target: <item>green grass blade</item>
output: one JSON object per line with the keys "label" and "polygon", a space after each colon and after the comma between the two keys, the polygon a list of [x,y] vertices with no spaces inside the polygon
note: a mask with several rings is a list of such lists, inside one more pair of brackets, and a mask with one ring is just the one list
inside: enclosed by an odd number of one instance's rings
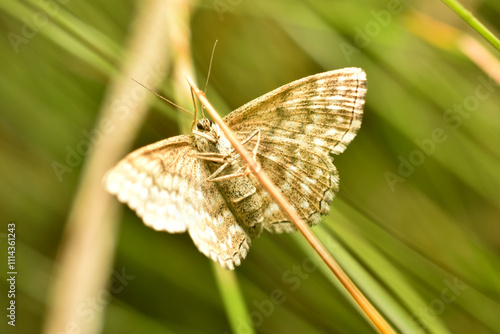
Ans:
{"label": "green grass blade", "polygon": [[500,40],[485,26],[468,10],[457,1],[455,0],[441,0],[468,24],[478,33],[485,39],[495,48],[500,52]]}
{"label": "green grass blade", "polygon": [[239,286],[236,272],[224,269],[217,263],[211,261],[211,265],[223,302],[231,327],[233,333],[240,334],[251,334],[255,333],[253,327],[248,325],[249,314],[246,306],[244,297]]}

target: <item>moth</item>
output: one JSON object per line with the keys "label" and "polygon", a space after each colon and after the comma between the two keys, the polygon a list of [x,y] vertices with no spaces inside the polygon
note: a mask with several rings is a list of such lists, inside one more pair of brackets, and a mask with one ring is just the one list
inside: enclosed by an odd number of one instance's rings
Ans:
{"label": "moth", "polygon": [[[105,188],[138,214],[147,225],[156,230],[174,233],[188,232],[194,243],[202,253],[228,269],[234,269],[246,257],[252,240],[264,230],[273,233],[294,232],[294,226],[252,174],[248,172],[245,163],[233,149],[219,127],[206,117],[197,121],[192,135],[178,135],[141,148],[129,154],[107,173],[104,180]],[[333,162],[333,156],[342,153],[360,129],[366,92],[366,74],[361,68],[345,68],[306,77],[280,87],[244,105],[227,115],[223,120],[233,131],[288,200],[305,222],[312,226],[320,222],[320,216],[328,214],[332,200],[339,187],[339,177]]]}

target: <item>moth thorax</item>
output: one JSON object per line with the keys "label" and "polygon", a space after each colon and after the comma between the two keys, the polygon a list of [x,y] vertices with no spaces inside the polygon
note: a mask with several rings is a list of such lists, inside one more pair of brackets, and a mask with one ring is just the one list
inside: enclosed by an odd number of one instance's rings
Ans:
{"label": "moth thorax", "polygon": [[195,137],[195,144],[199,151],[205,153],[219,153],[218,146],[219,135],[217,129],[217,125],[205,118],[200,120],[199,120],[196,126]]}

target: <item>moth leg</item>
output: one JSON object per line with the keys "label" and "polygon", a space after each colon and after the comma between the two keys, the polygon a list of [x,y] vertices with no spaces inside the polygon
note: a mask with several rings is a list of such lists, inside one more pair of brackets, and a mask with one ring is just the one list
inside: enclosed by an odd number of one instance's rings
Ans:
{"label": "moth leg", "polygon": [[[220,174],[229,164],[229,162],[226,162],[221,166],[211,175],[207,178],[207,181],[211,182],[216,181],[220,181],[220,179],[221,177],[218,178],[216,176]],[[222,177],[223,179],[225,176]]]}
{"label": "moth leg", "polygon": [[231,174],[218,177],[213,177],[219,174],[223,169],[227,167],[227,163],[219,168],[216,172],[211,175],[207,180],[213,182],[217,181],[221,181],[239,177],[245,176],[251,173],[247,166],[244,171],[242,167],[241,167],[235,172]]}
{"label": "moth leg", "polygon": [[[257,163],[257,171],[260,171],[261,166],[259,162],[257,160],[257,155],[261,140],[261,132],[259,128],[252,133],[244,140],[240,143],[243,145],[245,144],[257,135],[257,142],[255,146],[252,150],[252,156],[253,160]],[[245,176],[251,173],[251,172],[248,166],[247,166],[243,176]],[[231,152],[232,153],[236,150],[233,148]]]}
{"label": "moth leg", "polygon": [[257,135],[257,142],[252,152],[254,160],[256,160],[256,157],[258,149],[260,145],[261,139],[261,134],[260,129],[256,130],[253,135],[254,137],[256,133]]}
{"label": "moth leg", "polygon": [[258,135],[258,141],[260,141],[260,129],[258,129],[256,130],[249,135],[246,139],[241,142],[241,144],[245,144],[254,137],[256,136],[254,135]]}
{"label": "moth leg", "polygon": [[[257,142],[255,146],[252,151],[252,156],[253,160],[257,162],[258,165],[257,170],[260,170],[260,164],[257,160],[257,153],[260,145],[261,139],[261,134],[260,129],[258,129],[253,132],[253,133],[249,135],[249,137],[245,139],[242,143],[243,144],[247,143],[250,140],[257,135]],[[247,167],[246,175],[248,175],[250,172],[249,168]]]}
{"label": "moth leg", "polygon": [[[212,182],[216,181],[220,181],[234,178],[246,176],[252,173],[252,172],[248,166],[246,166],[243,170],[243,167],[239,167],[239,168],[236,172],[226,175],[219,177],[215,177],[215,176],[220,174],[229,164],[230,163],[226,163],[223,165],[206,180]],[[261,166],[259,162],[257,162],[257,172],[259,172],[261,168]]]}
{"label": "moth leg", "polygon": [[[229,178],[225,176],[217,178],[216,176],[222,173],[224,169],[225,169],[231,164],[235,162],[237,156],[225,155],[217,153],[213,153],[209,152],[210,153],[202,153],[192,154],[191,156],[195,157],[195,158],[203,160],[222,164],[214,173],[206,179],[210,182],[223,180]],[[238,175],[234,176],[231,176],[237,173],[234,173],[226,176],[236,177],[240,176],[238,171]]]}
{"label": "moth leg", "polygon": [[225,164],[229,162],[230,162],[229,156],[218,153],[197,153],[195,154],[189,155],[198,159],[204,160],[212,162]]}
{"label": "moth leg", "polygon": [[[257,155],[258,149],[260,145],[261,138],[261,134],[260,129],[256,130],[251,136],[255,136],[256,133],[257,135],[257,142],[253,150],[252,150],[254,162],[255,160],[257,164],[257,171],[260,171],[261,166],[259,162],[257,160]],[[247,169],[248,171],[248,166]]]}
{"label": "moth leg", "polygon": [[[241,166],[236,172],[224,176],[216,177],[218,175],[228,166],[229,162],[226,162],[215,172],[206,180],[211,181],[220,181],[240,177],[246,176],[252,173],[249,167],[247,165],[244,170]],[[260,171],[261,166],[259,162],[258,162],[256,158],[261,139],[261,133],[259,128],[252,133],[244,140],[241,143],[244,145],[254,137],[257,135],[257,142],[255,146],[252,151],[252,157],[257,163],[257,171]],[[230,154],[234,153],[235,150],[233,149]],[[234,160],[237,157],[233,157]]]}
{"label": "moth leg", "polygon": [[[256,159],[257,152],[260,144],[261,138],[261,133],[259,128],[252,133],[244,140],[240,143],[243,145],[245,144],[257,135],[257,142],[252,152],[254,160]],[[233,148],[230,153],[231,154],[236,150]]]}
{"label": "moth leg", "polygon": [[[225,155],[217,153],[198,153],[191,156],[199,159],[223,164],[211,175],[207,179],[207,181],[212,182],[220,181],[250,175],[251,171],[247,165],[244,171],[241,166],[236,172],[230,174],[218,177],[216,176],[221,174],[228,166],[236,161],[237,155],[232,155],[235,151],[233,148],[229,154],[230,155]],[[249,135],[246,139],[242,141],[242,144],[245,144],[257,135],[257,142],[255,146],[252,150],[252,156],[255,161],[256,158],[261,139],[261,133],[259,129]],[[260,170],[260,163],[257,162],[258,166],[257,169]]]}
{"label": "moth leg", "polygon": [[[261,139],[261,134],[260,129],[257,129],[246,139],[242,142],[242,144],[247,142],[256,135],[257,135],[257,142],[255,146],[252,151],[252,156],[253,160],[257,163],[257,172],[260,171],[261,167],[260,163],[257,160],[257,153],[260,145]],[[244,173],[244,176],[248,175],[252,172],[251,171],[248,166],[247,166]]]}

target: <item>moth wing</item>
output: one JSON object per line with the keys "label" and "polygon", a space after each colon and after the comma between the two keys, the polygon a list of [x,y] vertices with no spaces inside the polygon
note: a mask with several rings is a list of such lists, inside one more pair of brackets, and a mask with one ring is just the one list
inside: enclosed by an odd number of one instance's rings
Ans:
{"label": "moth wing", "polygon": [[[328,214],[330,204],[338,190],[339,180],[337,172],[330,154],[341,154],[355,136],[361,125],[366,89],[366,73],[360,68],[346,68],[314,75],[293,82],[276,89],[242,106],[228,115],[224,119],[241,140],[248,138],[251,133],[258,129],[261,133],[261,140],[258,150],[257,158],[262,167],[281,190],[304,220],[310,225],[318,224],[321,214]],[[254,180],[262,198],[265,219],[264,227],[271,232],[280,233],[294,230],[294,226],[258,182]],[[256,144],[256,136],[246,145],[251,150]]]}
{"label": "moth wing", "polygon": [[248,252],[251,241],[247,234],[238,224],[236,219],[229,209],[215,183],[205,181],[211,174],[205,162],[192,156],[198,151],[194,145],[194,136],[176,136],[141,148],[129,154],[114,167],[104,178],[105,188],[133,210],[142,218],[145,224],[157,230],[178,233],[187,231],[200,251],[225,267],[231,269],[240,264]]}

